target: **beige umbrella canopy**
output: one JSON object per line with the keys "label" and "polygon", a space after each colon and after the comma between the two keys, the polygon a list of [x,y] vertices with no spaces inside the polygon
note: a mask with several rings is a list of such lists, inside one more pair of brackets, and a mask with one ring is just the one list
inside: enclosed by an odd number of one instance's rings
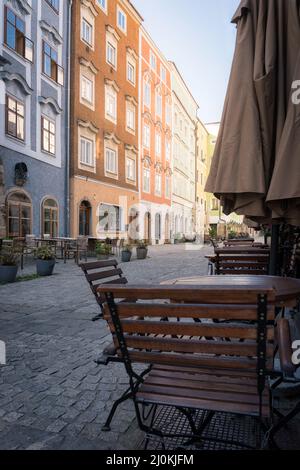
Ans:
{"label": "beige umbrella canopy", "polygon": [[210,172],[206,186],[206,191],[213,193],[221,200],[225,214],[235,212],[261,223],[268,222],[272,219],[300,222],[300,183],[299,173],[300,157],[300,106],[292,103],[293,84],[296,79],[300,80],[299,46],[300,42],[300,0],[242,0],[232,21],[237,24],[237,41],[219,134]]}

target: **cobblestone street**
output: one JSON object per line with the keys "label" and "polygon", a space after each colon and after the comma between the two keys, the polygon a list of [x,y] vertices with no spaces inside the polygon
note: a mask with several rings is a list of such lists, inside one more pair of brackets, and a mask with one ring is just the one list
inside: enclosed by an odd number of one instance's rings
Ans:
{"label": "cobblestone street", "polygon": [[[40,278],[11,285],[0,286],[0,339],[6,342],[7,352],[7,366],[0,366],[0,449],[133,449],[138,447],[142,438],[135,421],[131,402],[126,402],[120,407],[113,421],[111,432],[105,433],[101,429],[111,405],[126,387],[127,378],[122,365],[99,366],[94,361],[111,338],[104,320],[94,323],[90,320],[100,310],[80,269],[71,259],[65,266],[61,260],[56,264],[54,276],[46,278]],[[207,273],[207,261],[204,257],[212,249],[185,245],[172,245],[160,247],[150,247],[148,259],[143,261],[134,260],[121,266],[130,283],[156,283],[181,276],[202,275]],[[23,274],[34,274],[35,266],[26,260]]]}

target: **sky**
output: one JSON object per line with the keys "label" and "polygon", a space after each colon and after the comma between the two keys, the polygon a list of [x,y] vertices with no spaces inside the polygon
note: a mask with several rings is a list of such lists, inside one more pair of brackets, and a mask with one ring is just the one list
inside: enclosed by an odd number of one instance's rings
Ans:
{"label": "sky", "polygon": [[235,25],[231,24],[231,20],[241,0],[180,0],[131,0],[144,19],[144,25],[154,41],[167,59],[175,62],[199,106],[199,117],[204,123],[215,122],[221,119],[224,101],[235,47],[236,31]]}

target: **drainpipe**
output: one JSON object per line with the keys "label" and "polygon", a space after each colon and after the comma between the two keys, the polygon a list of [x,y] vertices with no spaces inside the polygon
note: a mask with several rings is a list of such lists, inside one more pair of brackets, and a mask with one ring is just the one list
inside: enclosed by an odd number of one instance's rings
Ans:
{"label": "drainpipe", "polygon": [[65,186],[65,232],[66,236],[70,236],[70,95],[71,59],[71,29],[72,7],[73,0],[69,0],[68,9],[67,43],[67,66],[68,70],[67,79],[67,85],[65,90],[66,94],[66,134],[66,157]]}

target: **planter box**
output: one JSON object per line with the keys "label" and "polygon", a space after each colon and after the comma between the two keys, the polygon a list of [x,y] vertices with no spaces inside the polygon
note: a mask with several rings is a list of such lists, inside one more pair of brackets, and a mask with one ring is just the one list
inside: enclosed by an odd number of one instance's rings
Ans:
{"label": "planter box", "polygon": [[0,269],[0,282],[8,282],[10,283],[15,282],[17,274],[18,268],[18,266],[2,266],[1,264]]}
{"label": "planter box", "polygon": [[146,248],[137,247],[136,250],[137,255],[137,259],[146,259],[148,251],[148,249]]}
{"label": "planter box", "polygon": [[131,252],[123,251],[121,253],[121,261],[124,262],[129,262],[131,259],[132,254]]}
{"label": "planter box", "polygon": [[36,263],[37,271],[37,275],[40,276],[48,276],[52,275],[55,264],[55,259],[51,260],[43,260],[37,259],[37,265]]}

